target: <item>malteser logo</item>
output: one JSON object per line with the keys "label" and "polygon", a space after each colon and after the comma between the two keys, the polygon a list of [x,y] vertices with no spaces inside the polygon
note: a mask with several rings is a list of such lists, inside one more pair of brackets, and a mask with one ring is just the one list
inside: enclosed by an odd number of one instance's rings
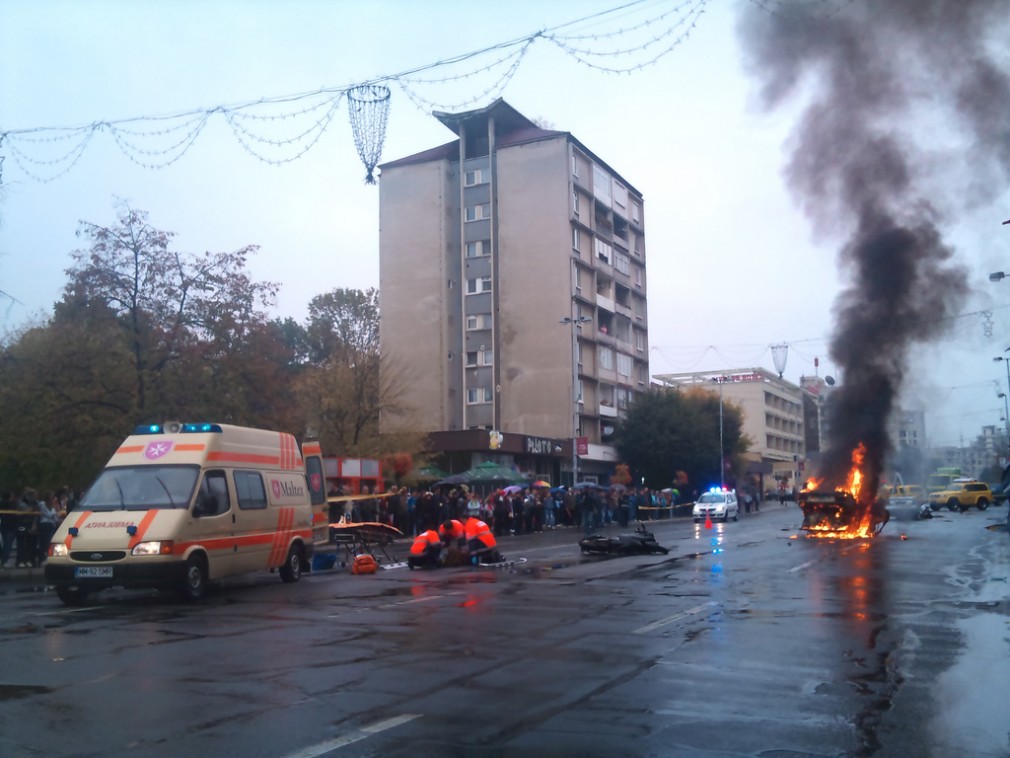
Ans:
{"label": "malteser logo", "polygon": [[275,497],[305,497],[305,488],[289,481],[275,480],[271,481],[272,490]]}
{"label": "malteser logo", "polygon": [[156,460],[167,454],[172,448],[174,442],[162,440],[149,443],[144,450],[144,457],[149,460]]}

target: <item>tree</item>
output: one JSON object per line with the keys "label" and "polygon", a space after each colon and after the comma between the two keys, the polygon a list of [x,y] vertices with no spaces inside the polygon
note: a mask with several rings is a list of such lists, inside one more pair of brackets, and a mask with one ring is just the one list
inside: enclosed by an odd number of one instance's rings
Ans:
{"label": "tree", "polygon": [[296,416],[288,370],[294,360],[281,331],[269,323],[260,308],[272,302],[276,285],[252,282],[244,271],[246,256],[256,248],[248,247],[234,253],[187,255],[170,250],[171,235],[150,227],[145,214],[121,204],[116,226],[106,228],[83,221],[78,232],[92,242],[90,250],[73,252],[64,294],[49,321],[32,325],[7,339],[0,357],[0,413],[5,429],[17,431],[0,436],[0,489],[86,487],[120,441],[137,423],[170,420],[210,420],[296,431]]}
{"label": "tree", "polygon": [[284,324],[285,334],[293,350],[302,350],[309,360],[296,381],[298,404],[306,427],[315,430],[325,449],[346,456],[377,456],[397,452],[419,453],[423,447],[423,435],[410,433],[379,435],[379,417],[384,412],[399,412],[405,377],[380,353],[378,292],[374,288],[365,291],[338,288],[312,299],[306,324],[300,332],[293,330],[290,324]]}
{"label": "tree", "polygon": [[[694,487],[700,488],[720,481],[719,395],[703,390],[684,391],[667,388],[658,388],[638,395],[629,408],[627,417],[619,423],[615,433],[615,445],[622,460],[628,464],[635,481],[645,480],[646,485],[656,490],[670,486],[678,479],[679,472],[685,472],[688,480]],[[732,462],[747,449],[748,442],[742,434],[742,412],[737,406],[723,401],[722,450],[726,459]]]}
{"label": "tree", "polygon": [[231,340],[250,324],[265,319],[256,308],[272,305],[278,287],[273,283],[253,283],[244,272],[247,257],[258,249],[251,245],[231,253],[184,254],[170,249],[173,234],[156,229],[148,223],[147,214],[119,202],[116,225],[107,227],[82,220],[77,235],[90,241],[90,249],[73,251],[64,300],[88,307],[98,302],[114,317],[128,342],[134,379],[133,404],[138,419],[155,421],[166,398],[157,398],[153,404],[149,396],[156,377],[194,341]]}

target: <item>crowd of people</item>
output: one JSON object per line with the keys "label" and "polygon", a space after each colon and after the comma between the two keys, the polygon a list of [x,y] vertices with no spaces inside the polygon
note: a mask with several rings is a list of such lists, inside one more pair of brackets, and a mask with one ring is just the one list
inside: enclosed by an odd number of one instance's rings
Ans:
{"label": "crowd of people", "polygon": [[69,488],[39,496],[35,489],[26,488],[19,499],[11,493],[4,493],[0,498],[0,568],[26,568],[39,567],[45,561],[51,539],[62,520],[74,506],[74,498]]}
{"label": "crowd of people", "polygon": [[396,496],[404,505],[405,521],[392,523],[409,536],[415,536],[450,519],[470,516],[479,518],[488,525],[495,537],[533,533],[561,527],[579,527],[589,531],[613,524],[625,527],[632,521],[650,518],[657,510],[670,508],[673,504],[670,493],[654,493],[647,488],[587,487],[577,489],[515,486],[496,490],[483,497],[463,486],[448,489],[435,487],[428,491],[402,490]]}

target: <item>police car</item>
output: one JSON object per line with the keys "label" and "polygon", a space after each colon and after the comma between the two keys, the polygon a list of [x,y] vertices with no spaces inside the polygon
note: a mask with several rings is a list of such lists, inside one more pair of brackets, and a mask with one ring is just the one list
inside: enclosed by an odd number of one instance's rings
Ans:
{"label": "police car", "polygon": [[735,490],[715,487],[700,496],[694,505],[692,515],[695,523],[703,522],[707,519],[726,522],[731,519],[735,521],[738,520],[739,510],[739,504]]}

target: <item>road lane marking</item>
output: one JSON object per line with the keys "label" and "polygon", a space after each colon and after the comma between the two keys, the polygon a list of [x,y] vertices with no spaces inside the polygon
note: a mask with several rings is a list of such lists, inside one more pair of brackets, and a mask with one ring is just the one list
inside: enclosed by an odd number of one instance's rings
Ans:
{"label": "road lane marking", "polygon": [[419,718],[422,714],[402,714],[360,728],[349,733],[287,755],[285,758],[316,758],[328,752],[336,750],[355,743],[382,732]]}
{"label": "road lane marking", "polygon": [[701,605],[691,608],[686,611],[654,622],[633,631],[634,634],[642,634],[672,623],[679,620],[702,612],[709,608],[719,605],[714,601],[710,601]]}
{"label": "road lane marking", "polygon": [[788,570],[788,573],[793,573],[804,569],[814,564],[817,560],[811,560],[801,564],[793,567]]}
{"label": "road lane marking", "polygon": [[426,602],[442,599],[462,594],[462,592],[450,592],[442,594],[430,595],[418,598],[412,598],[389,603],[386,603],[375,606],[362,606],[348,609],[344,612],[332,614],[328,614],[326,617],[332,619],[347,615],[383,609],[395,608],[401,606]]}

